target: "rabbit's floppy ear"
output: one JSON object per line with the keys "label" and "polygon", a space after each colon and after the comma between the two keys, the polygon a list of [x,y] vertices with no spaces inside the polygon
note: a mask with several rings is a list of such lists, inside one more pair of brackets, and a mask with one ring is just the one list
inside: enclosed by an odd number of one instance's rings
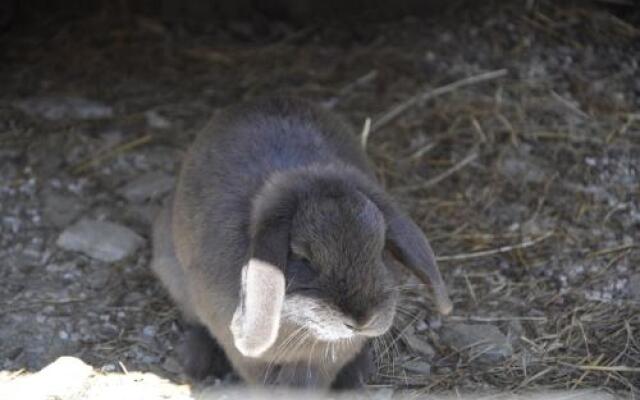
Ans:
{"label": "rabbit's floppy ear", "polygon": [[272,214],[272,210],[263,210],[258,210],[257,222],[254,227],[251,248],[251,258],[243,268],[241,281],[240,302],[235,311],[230,327],[236,348],[244,355],[248,357],[259,357],[273,345],[277,338],[280,325],[281,314],[285,295],[285,283],[284,270],[286,266],[289,246],[290,222],[290,216],[279,214]]}
{"label": "rabbit's floppy ear", "polygon": [[383,191],[375,185],[371,184],[369,178],[360,171],[347,168],[341,172],[340,176],[348,176],[359,190],[370,198],[382,212],[386,223],[386,245],[395,258],[399,261],[424,283],[430,283],[433,288],[438,309],[441,314],[446,315],[452,311],[453,306],[441,275],[432,249],[423,232],[410,218],[399,211]]}
{"label": "rabbit's floppy ear", "polygon": [[452,311],[453,306],[448,294],[446,287],[441,275],[433,252],[427,239],[419,227],[408,217],[400,214],[396,211],[392,211],[390,215],[386,215],[387,219],[387,245],[393,255],[418,277],[423,282],[430,282],[434,291],[438,309],[441,314],[446,315]]}

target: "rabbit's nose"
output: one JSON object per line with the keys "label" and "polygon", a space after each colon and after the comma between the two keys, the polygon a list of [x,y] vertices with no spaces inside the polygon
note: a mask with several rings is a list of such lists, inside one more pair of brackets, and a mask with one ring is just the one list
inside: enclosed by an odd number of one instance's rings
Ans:
{"label": "rabbit's nose", "polygon": [[362,335],[373,337],[374,336],[378,336],[385,333],[389,329],[391,320],[382,316],[384,315],[377,314],[368,319],[362,326],[358,331]]}

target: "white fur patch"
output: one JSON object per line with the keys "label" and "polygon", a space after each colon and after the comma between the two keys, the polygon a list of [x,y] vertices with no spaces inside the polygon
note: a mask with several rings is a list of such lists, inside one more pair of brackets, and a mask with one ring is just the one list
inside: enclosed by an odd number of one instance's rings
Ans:
{"label": "white fur patch", "polygon": [[255,358],[261,355],[273,345],[277,338],[278,334],[285,293],[285,278],[281,270],[269,263],[252,258],[242,271],[241,292],[241,300],[234,314],[230,327],[236,348],[245,356]]}
{"label": "white fur patch", "polygon": [[299,295],[295,295],[286,297],[282,317],[295,324],[306,328],[317,339],[330,342],[337,341],[354,337],[354,332],[346,327],[342,321],[345,319],[344,315],[318,300]]}

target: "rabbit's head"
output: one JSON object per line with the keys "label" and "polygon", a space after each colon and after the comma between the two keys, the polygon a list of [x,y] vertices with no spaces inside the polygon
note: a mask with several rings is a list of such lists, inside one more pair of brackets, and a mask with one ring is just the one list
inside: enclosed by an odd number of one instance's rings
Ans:
{"label": "rabbit's head", "polygon": [[231,326],[236,347],[246,356],[258,357],[276,341],[281,319],[305,329],[318,340],[330,342],[383,335],[391,326],[395,315],[397,298],[398,272],[384,255],[391,253],[420,278],[432,282],[441,313],[449,313],[451,305],[430,248],[421,231],[407,218],[398,213],[380,190],[368,183],[368,178],[349,168],[331,169],[318,167],[290,171],[277,174],[269,179],[254,200],[251,226],[252,244],[249,262],[243,269],[241,299]]}

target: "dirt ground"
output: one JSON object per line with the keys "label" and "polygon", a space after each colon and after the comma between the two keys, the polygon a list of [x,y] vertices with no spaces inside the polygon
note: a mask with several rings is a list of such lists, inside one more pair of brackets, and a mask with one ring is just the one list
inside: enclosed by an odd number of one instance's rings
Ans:
{"label": "dirt ground", "polygon": [[[178,168],[182,152],[216,109],[243,99],[279,92],[309,97],[345,115],[359,133],[371,118],[366,147],[388,189],[424,229],[438,255],[456,307],[452,317],[436,318],[430,301],[409,290],[405,308],[393,333],[377,346],[380,369],[371,387],[411,387],[433,392],[456,390],[582,389],[597,387],[640,396],[640,20],[602,8],[552,6],[541,1],[530,11],[517,1],[512,6],[486,7],[421,20],[409,18],[397,22],[312,25],[299,29],[275,22],[257,29],[242,23],[213,28],[204,35],[139,17],[116,18],[102,16],[5,33],[0,36],[0,359],[0,371],[36,371],[62,355],[75,355],[101,371],[148,371],[184,383],[173,349],[180,340],[179,316],[149,270],[149,222]],[[79,220],[108,221],[136,232],[145,243],[115,263],[65,249],[57,244],[60,234]],[[479,351],[474,337],[489,337],[493,347]],[[208,383],[222,384],[233,379],[228,375]],[[461,84],[444,86],[474,76]]]}

